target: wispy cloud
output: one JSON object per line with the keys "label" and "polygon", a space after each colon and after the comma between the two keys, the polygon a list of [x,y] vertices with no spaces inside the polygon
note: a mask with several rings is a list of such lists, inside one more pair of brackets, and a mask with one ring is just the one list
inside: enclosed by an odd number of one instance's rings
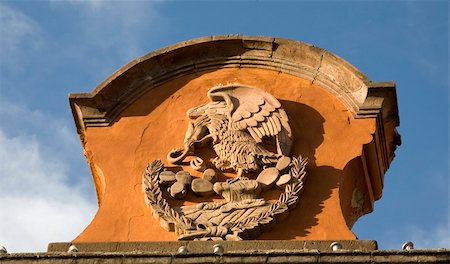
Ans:
{"label": "wispy cloud", "polygon": [[163,18],[157,11],[157,2],[153,1],[138,2],[120,1],[71,1],[70,4],[74,7],[78,9],[79,21],[78,25],[82,30],[83,44],[88,45],[90,49],[95,49],[102,53],[101,55],[111,54],[115,54],[128,61],[147,52],[143,39],[149,37],[144,34],[151,34],[156,35],[157,31],[163,29]]}
{"label": "wispy cloud", "polygon": [[[23,251],[45,251],[48,243],[54,241],[71,241],[87,225],[94,215],[96,204],[85,195],[81,189],[86,187],[82,184],[70,184],[68,180],[70,165],[66,163],[64,159],[44,157],[41,150],[41,144],[34,135],[26,135],[14,137],[8,137],[0,130],[0,184],[0,202],[1,206],[0,215],[1,222],[0,229],[0,237],[1,243],[7,246],[8,250],[12,252]],[[54,134],[58,134],[58,128],[53,127]]]}
{"label": "wispy cloud", "polygon": [[[448,58],[449,52],[448,48],[449,42],[449,30],[448,32],[449,19],[448,12],[445,18],[441,16],[438,17],[431,14],[424,15],[424,7],[433,6],[423,1],[409,1],[406,5],[405,13],[408,27],[405,33],[408,41],[405,43],[413,49],[413,52],[408,53],[406,57],[416,68],[419,73],[424,76],[426,80],[434,85],[438,85],[448,90],[448,73],[449,67],[448,60],[445,62],[439,58]],[[446,1],[433,3],[442,5],[442,9],[446,8],[448,11],[449,5]],[[436,33],[440,35],[440,41],[434,41],[430,36]]]}
{"label": "wispy cloud", "polygon": [[420,249],[421,248],[450,248],[450,224],[445,225],[444,224],[432,227],[426,230],[422,228],[417,226],[411,226],[407,228],[408,232],[411,236],[411,239],[414,243],[416,248]]}
{"label": "wispy cloud", "polygon": [[395,227],[395,229],[386,228],[376,239],[378,240],[380,249],[401,249],[403,243],[407,241],[412,241],[417,249],[432,248],[450,248],[450,227],[448,223],[443,223],[435,226],[421,226],[414,224],[407,224],[402,227]]}
{"label": "wispy cloud", "polygon": [[[40,42],[39,27],[36,22],[31,19],[22,13],[15,10],[9,7],[4,5],[0,5],[0,33],[2,37],[1,46],[2,47],[1,52],[6,54],[15,53],[19,52],[23,45],[29,45],[33,46]],[[23,40],[28,39],[27,42]]]}
{"label": "wispy cloud", "polygon": [[[155,2],[130,3],[123,1],[73,1],[71,2],[51,2],[50,15],[35,18],[57,17],[66,19],[59,27],[46,27],[50,21],[35,20],[23,13],[12,4],[6,5],[0,4],[0,61],[1,65],[0,79],[0,244],[5,245],[10,252],[27,251],[45,251],[48,243],[55,241],[69,241],[75,238],[92,219],[97,207],[94,190],[78,138],[70,116],[61,116],[61,109],[56,109],[46,96],[61,90],[54,84],[62,82],[61,78],[79,78],[75,80],[64,80],[65,87],[74,83],[85,83],[87,79],[94,80],[92,84],[88,83],[88,87],[92,87],[126,62],[149,51],[142,39],[148,39],[148,32],[155,32],[160,18],[155,10]],[[77,69],[77,74],[69,75],[60,68]],[[23,98],[30,94],[46,95],[41,98]],[[46,70],[36,73],[36,65]],[[28,70],[26,82],[21,74]],[[65,94],[78,91],[66,90]]]}
{"label": "wispy cloud", "polygon": [[39,25],[34,21],[22,13],[15,10],[7,6],[0,4],[0,39],[1,37],[0,45],[1,71],[9,70],[14,71],[20,70],[20,63],[16,63],[24,58],[24,51],[30,50],[35,50],[42,46],[43,42]]}
{"label": "wispy cloud", "polygon": [[[11,7],[0,5],[0,28],[1,32],[0,45],[1,72],[0,79],[0,214],[0,243],[6,246],[9,252],[28,251],[45,251],[48,243],[54,241],[71,241],[91,221],[97,206],[92,196],[86,193],[93,190],[89,185],[89,176],[86,168],[78,168],[82,155],[81,147],[73,128],[65,120],[56,118],[49,112],[31,108],[18,102],[22,98],[13,96],[5,97],[17,92],[22,88],[33,89],[22,84],[17,76],[22,75],[25,70],[29,70],[28,55],[37,51],[45,51],[49,42],[45,38],[45,33],[38,23],[23,13]],[[36,78],[31,73],[28,78]]]}
{"label": "wispy cloud", "polygon": [[[40,145],[39,150],[41,156],[45,159],[56,159],[66,164],[70,164],[70,175],[75,177],[80,178],[80,174],[88,174],[87,168],[78,168],[79,164],[85,160],[82,154],[82,148],[74,126],[70,120],[63,119],[55,117],[52,113],[45,112],[36,109],[32,110],[25,106],[8,100],[0,95],[0,129],[5,136],[9,138],[18,138],[36,141]],[[83,167],[87,167],[83,162]]]}

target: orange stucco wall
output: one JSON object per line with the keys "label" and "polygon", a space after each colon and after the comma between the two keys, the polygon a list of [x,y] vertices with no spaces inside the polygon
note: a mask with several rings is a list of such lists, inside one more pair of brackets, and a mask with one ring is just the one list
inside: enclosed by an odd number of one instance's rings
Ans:
{"label": "orange stucco wall", "polygon": [[[352,192],[351,188],[345,188],[346,194],[340,193],[340,186],[344,181],[344,177],[348,178],[345,184],[349,185],[364,175],[346,175],[353,172],[359,173],[359,169],[353,169],[346,173],[343,172],[345,166],[353,159],[361,155],[363,144],[369,143],[375,130],[375,121],[371,119],[354,119],[351,113],[332,95],[324,89],[298,77],[269,70],[244,68],[226,68],[215,71],[193,74],[169,81],[155,88],[143,95],[122,113],[119,119],[109,127],[93,127],[87,128],[83,137],[84,146],[94,177],[99,200],[99,209],[91,223],[74,241],[79,242],[108,241],[154,241],[177,240],[177,235],[162,228],[145,203],[142,188],[142,175],[148,163],[155,159],[161,159],[167,166],[166,155],[173,147],[181,147],[187,125],[186,110],[194,106],[208,102],[206,95],[210,88],[219,84],[238,83],[258,87],[270,93],[280,100],[289,117],[294,136],[293,156],[301,155],[308,157],[307,181],[296,208],[281,223],[277,223],[273,230],[262,234],[258,239],[356,239],[348,225],[351,212],[341,206],[342,200],[348,203]],[[190,196],[191,203],[203,200]],[[274,191],[267,197],[274,197],[278,194]],[[173,204],[181,203],[168,199]]]}

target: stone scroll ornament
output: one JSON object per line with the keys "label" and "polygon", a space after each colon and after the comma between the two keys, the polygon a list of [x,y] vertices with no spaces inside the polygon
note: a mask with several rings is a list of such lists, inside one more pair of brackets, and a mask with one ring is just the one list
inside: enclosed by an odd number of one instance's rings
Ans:
{"label": "stone scroll ornament", "polygon": [[[158,159],[148,165],[143,176],[143,188],[147,204],[151,207],[154,217],[160,220],[162,226],[168,230],[176,232],[179,236],[179,240],[231,240],[254,239],[263,232],[272,229],[277,220],[281,220],[296,204],[299,196],[303,189],[306,176],[306,158],[289,156],[293,141],[287,115],[278,100],[268,93],[257,88],[238,84],[233,84],[211,88],[207,95],[211,102],[189,109],[187,115],[189,122],[185,137],[183,148],[176,148],[168,153],[167,160],[173,164],[180,164],[189,156],[195,156],[189,161],[193,170],[203,171],[203,177],[193,179],[187,171],[172,172]],[[203,197],[216,195],[224,198],[218,202],[204,202],[189,206],[171,207],[163,195],[166,190],[168,195],[176,199],[183,199],[189,190]],[[210,163],[216,168],[207,168],[204,162],[195,151],[205,147],[212,147],[217,155]],[[274,187],[282,191],[277,201],[261,199],[262,194]],[[234,172],[236,176],[223,182],[217,182],[216,171]],[[256,180],[246,176],[257,175]]]}

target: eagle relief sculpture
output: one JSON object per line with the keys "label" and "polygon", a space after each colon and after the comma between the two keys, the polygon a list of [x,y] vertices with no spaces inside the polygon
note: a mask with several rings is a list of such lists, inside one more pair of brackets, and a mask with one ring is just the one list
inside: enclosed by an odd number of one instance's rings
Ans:
{"label": "eagle relief sculpture", "polygon": [[[143,189],[147,203],[152,209],[153,214],[167,230],[177,232],[180,240],[232,240],[253,239],[273,227],[277,220],[281,220],[296,204],[304,185],[306,160],[300,156],[295,158],[289,156],[293,143],[292,133],[287,115],[279,101],[270,94],[260,89],[240,84],[212,87],[207,94],[210,102],[187,110],[188,126],[182,148],[175,148],[167,154],[167,160],[172,164],[182,164],[187,157],[191,157],[190,164],[192,169],[203,172],[202,178],[191,176],[189,172],[182,170],[175,173],[169,166],[165,168],[161,160],[155,160],[148,165],[143,177]],[[218,202],[205,202],[173,208],[164,197],[168,195],[176,199],[184,199],[189,192],[201,197],[218,196],[224,198]],[[210,162],[214,168],[207,168],[206,163],[198,154],[202,148],[212,147],[216,155]],[[262,199],[263,193],[273,188],[282,190],[277,201]],[[224,181],[218,181],[218,172],[232,172],[235,176]]]}

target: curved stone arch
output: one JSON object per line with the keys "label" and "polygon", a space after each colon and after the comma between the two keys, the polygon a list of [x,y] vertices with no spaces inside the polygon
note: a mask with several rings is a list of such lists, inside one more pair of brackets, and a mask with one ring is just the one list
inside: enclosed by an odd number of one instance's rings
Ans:
{"label": "curved stone arch", "polygon": [[369,87],[371,83],[367,77],[346,61],[335,55],[323,49],[301,42],[282,38],[264,37],[255,37],[236,35],[225,35],[199,38],[179,43],[147,54],[130,62],[114,73],[99,85],[90,93],[76,93],[69,96],[70,103],[77,127],[81,132],[87,126],[107,126],[116,120],[121,112],[144,93],[165,82],[188,74],[197,73],[228,67],[267,69],[286,73],[303,78],[326,89],[345,105],[348,110],[356,116],[367,96]]}

